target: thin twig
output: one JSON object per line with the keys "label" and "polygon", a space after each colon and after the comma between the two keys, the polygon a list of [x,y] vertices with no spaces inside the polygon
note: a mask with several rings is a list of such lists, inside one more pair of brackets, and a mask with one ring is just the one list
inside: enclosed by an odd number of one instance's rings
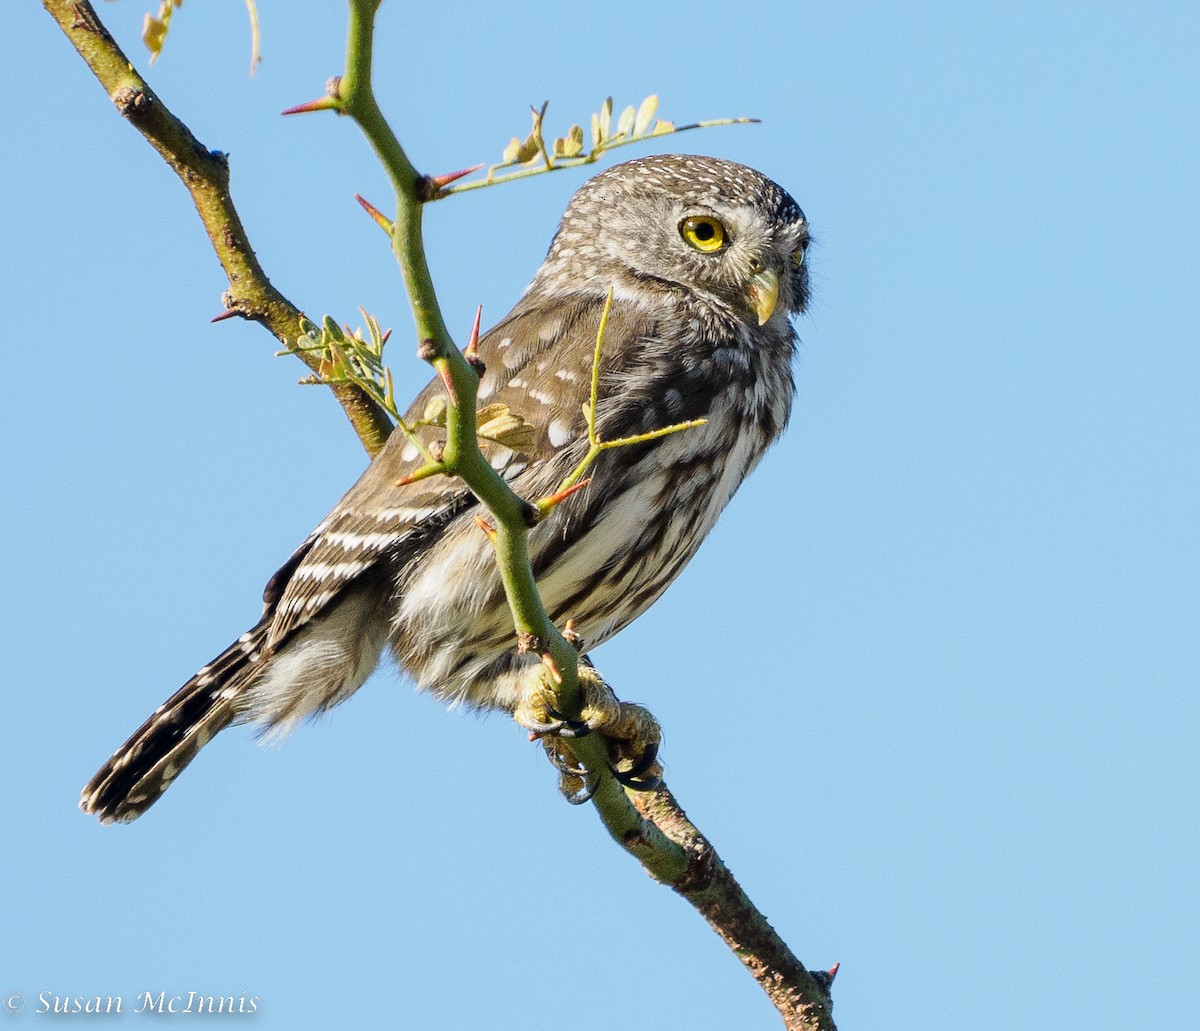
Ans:
{"label": "thin twig", "polygon": [[[255,255],[232,200],[227,155],[204,147],[152,90],[112,38],[87,0],[42,0],[45,5],[108,94],[120,113],[141,133],[179,177],[190,194],[211,243],[229,279],[229,288],[223,299],[225,311],[262,324],[286,347],[301,335],[301,312],[271,284]],[[332,386],[333,393],[369,454],[378,452],[393,426],[383,411],[358,387],[350,383]],[[319,358],[301,356],[303,361],[317,372]]]}

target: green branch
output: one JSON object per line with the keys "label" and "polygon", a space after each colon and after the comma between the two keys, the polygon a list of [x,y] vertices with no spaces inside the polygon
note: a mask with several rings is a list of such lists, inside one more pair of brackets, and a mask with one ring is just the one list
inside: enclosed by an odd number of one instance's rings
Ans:
{"label": "green branch", "polygon": [[[447,386],[446,444],[438,465],[463,480],[494,518],[495,528],[487,527],[519,640],[536,642],[555,683],[556,709],[569,719],[578,716],[583,704],[577,651],[552,622],[543,605],[533,575],[527,543],[529,529],[540,517],[539,507],[517,496],[485,459],[479,446],[476,411],[479,376],[446,329],[426,262],[421,229],[425,202],[445,194],[445,185],[458,175],[432,179],[419,176],[378,106],[371,85],[373,18],[380,0],[351,0],[345,75],[330,84],[329,97],[292,110],[334,109],[354,119],[381,160],[395,193],[396,219],[375,218],[390,232],[392,247],[405,280],[419,340],[419,356],[430,362]],[[568,747],[584,770],[595,806],[608,832],[657,879],[672,886],[706,917],[769,995],[790,1030],[834,1029],[821,989],[738,886],[710,844],[690,822],[665,786],[644,793],[621,786],[609,767],[608,746],[599,733],[571,741]],[[561,488],[571,490],[601,450],[640,442],[695,426],[695,422],[669,427],[638,437],[602,442],[596,432],[595,418],[604,323],[597,337],[590,398],[587,407],[589,454]],[[544,171],[559,167],[549,155],[539,132],[546,107],[534,112],[534,153]],[[617,126],[633,143],[639,117],[634,112],[630,126]],[[602,143],[606,127],[600,123],[598,135]],[[503,178],[537,173],[532,169]]]}
{"label": "green branch", "polygon": [[[449,386],[445,420],[448,441],[439,463],[430,458],[427,475],[445,471],[461,477],[497,519],[492,538],[515,626],[523,638],[536,638],[561,678],[556,707],[567,717],[580,712],[576,650],[553,625],[543,607],[532,575],[527,546],[528,525],[539,517],[539,508],[516,495],[484,458],[478,445],[477,404],[478,376],[446,330],[426,262],[421,232],[423,204],[442,195],[458,174],[430,179],[418,175],[379,109],[370,86],[373,22],[380,0],[351,0],[345,75],[331,84],[330,96],[293,110],[337,110],[355,119],[384,164],[396,197],[397,217],[387,226],[410,298],[422,355]],[[569,748],[591,776],[592,799],[609,833],[655,877],[692,902],[759,982],[791,1031],[834,1031],[824,993],[734,881],[715,850],[687,818],[665,785],[649,792],[626,789],[610,774],[606,743],[596,734],[570,742]],[[226,158],[203,147],[153,93],[113,41],[86,0],[42,0],[125,117],[136,126],[186,184],[231,284],[223,317],[236,315],[262,322],[320,378],[330,375],[330,361],[352,368],[360,337],[344,335],[330,319],[320,331],[271,286],[257,261],[230,199]],[[382,364],[383,334],[367,319],[378,370],[371,362],[334,381],[331,388],[369,451],[376,452],[392,429],[385,408],[396,413],[390,378]],[[587,155],[571,153],[583,138],[577,126],[550,151],[540,136],[541,112],[535,112],[539,166],[456,187],[456,191],[593,161],[603,152],[649,136],[647,108],[622,114],[616,134],[608,133],[609,101],[593,122],[593,149]],[[602,326],[599,334],[588,413],[589,458],[569,476],[560,493],[574,488],[598,452],[686,429],[685,423],[637,437],[600,441],[595,425]],[[382,375],[380,394],[367,386]]]}
{"label": "green branch", "polygon": [[[578,715],[584,702],[578,684],[578,653],[554,625],[543,605],[533,575],[527,541],[530,526],[538,520],[538,509],[516,494],[483,455],[478,445],[476,411],[479,376],[452,340],[442,316],[425,257],[421,229],[424,206],[423,183],[378,106],[371,85],[373,18],[379,0],[350,0],[346,71],[329,92],[339,112],[355,120],[377,154],[393,187],[397,209],[391,232],[392,245],[405,281],[420,342],[419,353],[449,385],[446,444],[439,464],[463,480],[495,518],[494,546],[505,592],[517,634],[536,641],[558,676],[556,708],[568,716]],[[661,852],[654,863],[658,874],[668,879],[681,876],[686,857],[652,826],[647,828],[608,769],[606,745],[599,739],[584,738],[571,746],[594,778],[596,803],[610,832],[620,840],[631,833],[656,842]]]}

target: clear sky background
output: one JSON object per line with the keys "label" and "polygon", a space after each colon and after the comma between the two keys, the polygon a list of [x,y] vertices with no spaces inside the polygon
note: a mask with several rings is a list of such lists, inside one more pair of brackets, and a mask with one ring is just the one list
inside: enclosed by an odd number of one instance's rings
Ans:
{"label": "clear sky background", "polygon": [[[623,696],[647,702],[665,725],[668,781],[761,907],[807,965],[840,963],[835,1012],[843,1029],[981,1031],[1195,1027],[1200,904],[1198,791],[1200,546],[1200,335],[1197,331],[1200,11],[1194,3],[814,4],[385,2],[380,20],[378,91],[417,164],[435,173],[490,159],[528,126],[527,105],[551,97],[549,128],[560,133],[612,93],[619,107],[657,91],[667,119],[757,115],[763,125],[692,133],[661,145],[745,161],[780,181],[806,209],[814,230],[812,312],[802,320],[794,422],[673,590],[595,658]],[[6,733],[0,756],[0,990],[24,993],[25,1012],[0,1016],[0,1030],[38,1027],[36,995],[236,994],[258,995],[260,1029],[775,1028],[778,1020],[755,985],[694,912],[608,841],[592,810],[562,803],[549,766],[509,720],[449,713],[388,670],[322,723],[269,750],[240,728],[219,737],[144,820],[104,829],[74,809],[81,784],[154,707],[257,616],[262,584],[361,471],[364,455],[336,406],[254,325],[211,324],[225,283],[180,184],[112,106],[39,4],[8,10],[9,98],[0,109],[0,200],[5,324],[0,680]],[[387,202],[385,180],[352,124],[329,115],[281,120],[280,109],[317,96],[340,67],[346,13],[339,3],[260,1],[265,60],[251,80],[243,4],[187,4],[150,81],[206,145],[231,153],[236,200],[272,281],[308,313],[356,320],[360,304],[396,328],[390,359],[405,393],[424,383],[394,262],[352,193]],[[447,316],[464,337],[477,303],[498,320],[536,269],[581,170],[438,203],[427,215],[431,257]],[[150,0],[123,0],[99,10],[143,70],[137,27]]]}

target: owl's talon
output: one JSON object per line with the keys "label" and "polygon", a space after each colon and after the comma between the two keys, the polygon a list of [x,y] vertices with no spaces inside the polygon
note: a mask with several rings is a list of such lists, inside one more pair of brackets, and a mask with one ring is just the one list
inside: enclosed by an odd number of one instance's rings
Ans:
{"label": "owl's talon", "polygon": [[578,718],[568,717],[555,707],[555,684],[549,683],[543,670],[537,670],[522,699],[513,710],[513,718],[523,727],[538,737],[581,738],[594,731],[605,731],[620,720],[621,707],[611,689],[590,663],[581,663],[577,672],[582,703]]}
{"label": "owl's talon", "polygon": [[661,727],[648,709],[635,703],[620,703],[620,717],[606,733],[609,740],[610,768],[615,779],[624,787],[639,791],[655,790],[662,783],[662,768],[658,758],[661,741]]}
{"label": "owl's talon", "polygon": [[558,729],[552,732],[558,736],[570,739],[576,739],[584,737],[593,732],[594,726],[583,720],[570,719],[552,706],[547,706],[547,712],[552,719],[552,724],[557,724]]}
{"label": "owl's talon", "polygon": [[[659,749],[659,742],[653,741],[646,745],[642,754],[628,770],[618,769],[615,763],[609,767],[615,779],[624,787],[637,791],[649,791],[657,789],[662,784],[661,767],[657,766],[657,760]],[[621,751],[617,746],[614,751]],[[657,768],[659,772],[652,772]]]}
{"label": "owl's talon", "polygon": [[623,774],[614,770],[613,774],[615,779],[624,787],[634,791],[645,792],[657,790],[662,784],[662,777],[656,775],[645,778],[632,778],[627,774]]}
{"label": "owl's talon", "polygon": [[553,747],[551,741],[544,740],[547,756],[552,765],[562,774],[575,778],[581,781],[586,777],[587,771],[574,760],[574,756],[567,752]]}
{"label": "owl's talon", "polygon": [[[656,765],[659,748],[659,742],[651,742],[646,747],[640,758],[627,770],[619,770],[615,766],[611,767],[613,775],[623,786],[632,787],[638,790],[649,790],[638,785],[643,784],[643,777]],[[654,787],[661,783],[661,778],[656,777]]]}
{"label": "owl's talon", "polygon": [[552,736],[570,739],[579,739],[593,732],[593,727],[582,721],[570,719],[551,706],[547,704],[544,709],[548,719],[543,721],[528,717],[520,721],[523,727],[539,737]]}
{"label": "owl's talon", "polygon": [[544,738],[543,743],[549,761],[559,772],[559,790],[570,804],[577,805],[583,804],[592,798],[600,780],[579,764],[570,750],[559,738]]}
{"label": "owl's talon", "polygon": [[582,787],[573,793],[567,793],[564,787],[564,796],[569,804],[574,805],[581,805],[591,800],[594,795],[599,782],[598,778],[585,780]]}

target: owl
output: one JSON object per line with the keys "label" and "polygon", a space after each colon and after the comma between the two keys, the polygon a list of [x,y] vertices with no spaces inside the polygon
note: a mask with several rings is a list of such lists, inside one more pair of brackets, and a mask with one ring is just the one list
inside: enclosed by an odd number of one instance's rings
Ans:
{"label": "owl", "polygon": [[[808,302],[808,223],[798,204],[777,184],[749,167],[709,157],[670,155],[631,160],[593,177],[571,199],[541,267],[510,313],[480,339],[480,405],[502,404],[533,428],[532,442],[519,450],[482,440],[484,454],[517,494],[530,500],[551,494],[589,450],[584,404],[589,399],[598,326],[611,290],[611,308],[602,344],[594,428],[601,440],[636,436],[676,423],[704,419],[702,426],[602,453],[589,471],[589,483],[529,532],[530,560],[546,610],[559,626],[569,619],[587,649],[604,643],[648,608],[681,573],[737,489],[788,422],[794,389],[791,368],[797,338],[788,317],[802,312]],[[105,764],[83,791],[80,808],[105,822],[133,820],[152,805],[213,735],[232,723],[256,723],[269,738],[285,735],[301,720],[332,708],[357,691],[387,652],[415,683],[449,703],[485,710],[518,711],[537,657],[519,650],[492,548],[475,521],[482,507],[459,480],[442,476],[398,484],[425,461],[410,439],[395,432],[358,480],[266,585],[262,617],[166,701]],[[415,422],[442,388],[435,378],[410,406]]]}

